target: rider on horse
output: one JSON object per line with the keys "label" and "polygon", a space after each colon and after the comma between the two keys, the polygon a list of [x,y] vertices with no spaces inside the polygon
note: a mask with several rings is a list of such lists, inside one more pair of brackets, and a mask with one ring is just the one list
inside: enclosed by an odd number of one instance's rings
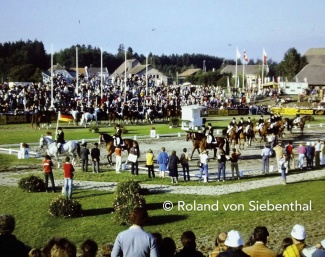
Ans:
{"label": "rider on horse", "polygon": [[258,122],[258,130],[261,130],[264,124],[264,119],[262,114]]}
{"label": "rider on horse", "polygon": [[61,154],[61,148],[62,144],[66,143],[65,142],[64,135],[64,131],[63,133],[62,127],[58,127],[57,136],[57,145],[58,153]]}
{"label": "rider on horse", "polygon": [[229,134],[233,127],[237,125],[236,122],[236,120],[234,116],[232,120],[229,124],[228,127],[227,134]]}
{"label": "rider on horse", "polygon": [[207,143],[210,144],[215,142],[215,138],[213,134],[214,132],[214,130],[211,123],[208,123],[208,128],[205,128],[204,133],[207,137]]}
{"label": "rider on horse", "polygon": [[121,135],[122,135],[122,130],[119,124],[118,123],[115,127],[116,131],[114,135],[113,136],[114,140],[114,144],[115,146],[120,145],[122,148],[124,145]]}
{"label": "rider on horse", "polygon": [[301,119],[300,114],[296,114],[296,117],[293,122],[295,124],[299,123]]}
{"label": "rider on horse", "polygon": [[246,124],[245,131],[243,132],[248,133],[248,130],[251,128],[253,128],[253,123],[250,118],[249,116],[246,122]]}
{"label": "rider on horse", "polygon": [[245,127],[245,123],[242,117],[241,117],[239,122],[238,123],[238,127],[237,131],[238,135],[242,132],[243,132],[243,128]]}

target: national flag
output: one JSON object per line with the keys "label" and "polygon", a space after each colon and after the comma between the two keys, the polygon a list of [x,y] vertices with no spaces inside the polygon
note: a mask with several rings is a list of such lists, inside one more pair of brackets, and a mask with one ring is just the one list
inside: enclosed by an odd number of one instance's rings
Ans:
{"label": "national flag", "polygon": [[243,58],[246,63],[248,62],[248,59],[245,49],[243,53]]}
{"label": "national flag", "polygon": [[263,63],[266,64],[267,62],[267,52],[266,54],[264,47],[263,50]]}
{"label": "national flag", "polygon": [[239,51],[238,52],[238,47],[237,49],[236,58],[239,59],[240,59],[241,55]]}
{"label": "national flag", "polygon": [[72,115],[68,114],[59,114],[59,121],[72,122],[74,120]]}

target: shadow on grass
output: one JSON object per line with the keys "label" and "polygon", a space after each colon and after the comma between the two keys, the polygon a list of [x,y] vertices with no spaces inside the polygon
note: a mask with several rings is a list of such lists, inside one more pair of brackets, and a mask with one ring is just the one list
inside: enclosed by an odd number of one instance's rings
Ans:
{"label": "shadow on grass", "polygon": [[83,191],[82,191],[77,190],[73,192],[73,199],[79,199],[91,197],[100,197],[106,195],[113,194],[113,192],[109,191],[98,192],[94,193],[87,194],[83,194]]}
{"label": "shadow on grass", "polygon": [[99,209],[94,209],[84,210],[82,211],[83,217],[96,216],[110,214],[115,211],[114,210],[113,208],[97,208]]}
{"label": "shadow on grass", "polygon": [[186,215],[157,215],[159,216],[154,216],[150,217],[150,219],[147,225],[145,226],[151,226],[162,225],[170,223],[172,223],[187,219],[188,216]]}
{"label": "shadow on grass", "polygon": [[302,181],[288,182],[286,183],[289,184],[298,184],[307,183],[321,181],[325,181],[325,178],[316,178],[318,179],[314,179]]}

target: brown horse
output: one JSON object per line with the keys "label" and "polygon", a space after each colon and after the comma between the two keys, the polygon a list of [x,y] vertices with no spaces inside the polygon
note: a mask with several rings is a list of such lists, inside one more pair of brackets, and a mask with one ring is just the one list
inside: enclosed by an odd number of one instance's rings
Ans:
{"label": "brown horse", "polygon": [[216,158],[217,150],[219,148],[223,148],[225,141],[223,137],[215,137],[215,142],[209,143],[207,142],[207,138],[205,134],[197,132],[188,131],[186,137],[186,141],[192,140],[193,146],[191,157],[192,158],[195,151],[196,149],[200,155],[200,150],[202,151],[207,149],[208,150],[213,150],[214,152],[214,157],[212,158]]}
{"label": "brown horse", "polygon": [[[106,144],[106,148],[108,153],[107,157],[108,163],[110,166],[113,162],[112,161],[112,155],[115,151],[114,138],[110,135],[106,133],[101,133],[99,139],[100,143],[105,142]],[[130,149],[133,145],[133,141],[137,143],[138,152],[140,153],[139,145],[137,141],[132,139],[123,139],[124,147],[123,145],[122,150],[127,150],[127,151],[129,155]]]}
{"label": "brown horse", "polygon": [[41,123],[44,123],[44,127],[45,125],[47,129],[51,126],[51,122],[52,114],[55,112],[51,111],[39,111],[36,113],[31,114],[31,127],[33,128],[34,123],[36,126],[35,128],[41,129]]}
{"label": "brown horse", "polygon": [[303,132],[305,124],[307,118],[304,118],[308,116],[303,116],[298,123],[296,123],[294,122],[295,118],[289,119],[291,118],[285,118],[285,127],[286,125],[288,132],[289,130],[292,135],[292,129],[294,125],[295,127],[295,125],[300,128],[300,133],[303,134]]}

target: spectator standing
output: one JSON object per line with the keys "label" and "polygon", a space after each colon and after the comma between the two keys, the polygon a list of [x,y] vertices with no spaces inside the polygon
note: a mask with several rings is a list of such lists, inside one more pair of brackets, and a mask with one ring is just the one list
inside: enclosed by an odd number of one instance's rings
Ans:
{"label": "spectator standing", "polygon": [[306,147],[304,146],[303,145],[301,142],[297,149],[298,155],[298,168],[303,169],[304,165],[304,159],[306,155]]}
{"label": "spectator standing", "polygon": [[313,167],[313,149],[311,145],[311,142],[307,142],[306,145],[305,150],[306,148],[306,154],[305,152],[306,160],[306,165],[307,169],[312,169]]}
{"label": "spectator standing", "polygon": [[22,242],[16,238],[16,237],[13,233],[15,226],[16,225],[14,216],[10,215],[9,215],[4,214],[0,215],[0,256],[11,257],[27,257],[30,249]]}
{"label": "spectator standing", "polygon": [[269,160],[271,153],[271,149],[267,147],[267,145],[265,144],[261,154],[262,158],[262,174],[264,175],[268,173],[269,173]]}
{"label": "spectator standing", "polygon": [[161,244],[160,257],[174,257],[176,252],[176,246],[175,242],[172,238],[168,237],[166,237],[161,240]]}
{"label": "spectator standing", "polygon": [[182,166],[183,170],[183,175],[185,183],[186,181],[190,181],[189,168],[189,162],[190,158],[187,152],[187,149],[185,148],[184,147],[183,152],[180,157],[180,162]]}
{"label": "spectator standing", "polygon": [[180,163],[178,156],[177,157],[176,152],[174,149],[171,154],[168,158],[168,165],[169,175],[171,178],[171,183],[178,183],[178,163]]}
{"label": "spectator standing", "polygon": [[98,142],[94,143],[94,148],[91,149],[91,155],[90,153],[92,160],[92,172],[95,173],[99,173],[100,171],[100,164],[99,166],[100,160],[100,149],[98,147],[98,143],[96,143]]}
{"label": "spectator standing", "polygon": [[82,172],[88,172],[88,157],[90,153],[89,149],[87,148],[87,144],[85,141],[82,145],[81,143],[82,148],[80,150],[80,157],[82,161]]}
{"label": "spectator standing", "polygon": [[[287,145],[285,147],[284,151],[286,152],[288,160],[288,170],[293,169],[295,169],[295,159],[293,149],[294,148],[293,145],[292,141],[289,141]],[[291,166],[292,163],[292,168]]]}
{"label": "spectator standing", "polygon": [[52,191],[54,194],[55,190],[55,186],[53,173],[52,168],[53,170],[53,162],[51,161],[51,157],[48,155],[46,155],[44,160],[43,161],[43,167],[45,179],[45,189],[47,193],[48,191],[48,180],[50,179],[52,187]]}
{"label": "spectator standing", "polygon": [[316,168],[320,167],[321,161],[321,155],[322,145],[320,140],[318,139],[315,145],[315,166]]}
{"label": "spectator standing", "polygon": [[144,231],[142,227],[144,226],[147,221],[149,217],[147,211],[143,208],[137,207],[130,213],[130,220],[133,225],[129,229],[119,233],[115,241],[111,255],[111,257],[159,257],[157,246],[154,237],[150,234]]}
{"label": "spectator standing", "polygon": [[135,141],[134,140],[132,147],[131,146],[129,156],[128,158],[131,163],[131,174],[134,175],[138,175],[138,159],[140,155],[140,154],[137,142]]}
{"label": "spectator standing", "polygon": [[266,227],[262,226],[259,226],[254,229],[253,235],[255,243],[251,246],[243,248],[243,252],[244,252],[251,257],[257,257],[261,256],[266,257],[275,257],[277,256],[276,252],[275,252],[271,250],[266,246],[267,240],[269,233]]}
{"label": "spectator standing", "polygon": [[282,179],[284,183],[285,185],[286,183],[286,173],[288,173],[288,159],[286,154],[283,154],[279,159],[279,163]]}
{"label": "spectator standing", "polygon": [[291,234],[291,236],[293,240],[293,244],[289,246],[285,249],[283,253],[283,257],[300,257],[303,249],[306,247],[305,242],[306,234],[304,226],[297,224],[293,227]]}
{"label": "spectator standing", "polygon": [[238,161],[241,154],[242,153],[238,150],[240,149],[233,148],[232,150],[232,154],[230,156],[231,165],[232,179],[233,180],[235,179],[234,175],[234,171],[236,171],[236,175],[238,180],[240,179],[239,172],[239,170]]}
{"label": "spectator standing", "polygon": [[116,163],[115,167],[116,173],[120,173],[120,171],[122,163],[122,150],[120,144],[117,144],[116,149],[115,147]]}
{"label": "spectator standing", "polygon": [[73,178],[75,169],[74,170],[74,166],[70,163],[70,157],[67,156],[65,159],[65,163],[63,164],[64,178],[64,185],[63,192],[64,196],[68,199],[71,199],[72,197]]}
{"label": "spectator standing", "polygon": [[225,181],[225,176],[226,162],[226,158],[224,150],[222,148],[218,148],[220,149],[217,151],[219,151],[218,155],[217,159],[218,157],[218,182],[220,182],[220,179],[221,173],[222,171],[223,181],[224,183]]}
{"label": "spectator standing", "polygon": [[151,177],[153,178],[155,177],[154,168],[154,155],[152,150],[150,149],[149,149],[147,154],[146,155],[146,164],[148,171],[148,177],[151,178]]}
{"label": "spectator standing", "polygon": [[[279,162],[280,158],[282,157],[284,152],[284,148],[282,147],[281,142],[278,142],[278,143],[273,149],[275,153],[275,157],[277,162],[277,166],[279,173],[281,170],[281,166]],[[288,157],[288,154],[287,155]],[[289,160],[289,157],[288,158]]]}
{"label": "spectator standing", "polygon": [[325,165],[325,143],[323,140],[321,143],[321,165]]}
{"label": "spectator standing", "polygon": [[204,182],[208,183],[208,154],[206,150],[203,150],[200,154],[200,166],[199,181],[203,180],[202,179],[203,173],[203,171],[205,175],[204,179]]}
{"label": "spectator standing", "polygon": [[167,170],[168,159],[168,155],[165,150],[165,147],[162,147],[157,159],[157,163],[159,166],[159,168],[160,178],[164,178],[165,174],[165,173]]}

